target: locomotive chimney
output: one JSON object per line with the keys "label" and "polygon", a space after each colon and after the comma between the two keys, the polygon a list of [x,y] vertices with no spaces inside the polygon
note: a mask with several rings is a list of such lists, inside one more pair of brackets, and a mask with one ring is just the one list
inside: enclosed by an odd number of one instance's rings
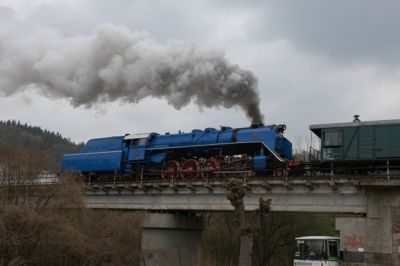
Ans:
{"label": "locomotive chimney", "polygon": [[257,128],[262,127],[265,125],[262,123],[253,123],[255,124],[251,124],[251,128]]}
{"label": "locomotive chimney", "polygon": [[353,123],[360,122],[360,118],[359,120],[360,115],[355,115],[353,116],[354,118]]}

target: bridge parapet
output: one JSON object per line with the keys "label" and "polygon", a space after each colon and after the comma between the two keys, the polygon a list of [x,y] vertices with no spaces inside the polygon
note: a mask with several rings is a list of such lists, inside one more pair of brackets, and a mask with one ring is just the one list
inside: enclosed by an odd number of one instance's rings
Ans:
{"label": "bridge parapet", "polygon": [[[243,184],[247,191],[245,198],[245,210],[250,211],[257,209],[259,198],[272,198],[271,211],[280,212],[298,212],[367,214],[367,195],[366,190],[373,189],[393,189],[400,188],[400,179],[394,178],[388,180],[384,178],[379,179],[367,177],[363,178],[345,177],[336,178],[318,177],[304,177],[292,179],[259,179],[251,178],[243,179]],[[227,187],[229,180],[197,180],[193,181],[152,181],[97,184],[87,184],[86,203],[89,208],[152,210],[176,210],[199,211],[232,211],[233,208],[226,196],[228,192]]]}

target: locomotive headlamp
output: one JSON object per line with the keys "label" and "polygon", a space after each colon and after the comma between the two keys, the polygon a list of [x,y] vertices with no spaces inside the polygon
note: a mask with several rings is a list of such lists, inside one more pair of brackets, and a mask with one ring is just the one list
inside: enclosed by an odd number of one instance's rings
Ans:
{"label": "locomotive headlamp", "polygon": [[279,133],[283,133],[286,129],[286,125],[284,124],[280,124],[282,125],[278,125],[278,131]]}

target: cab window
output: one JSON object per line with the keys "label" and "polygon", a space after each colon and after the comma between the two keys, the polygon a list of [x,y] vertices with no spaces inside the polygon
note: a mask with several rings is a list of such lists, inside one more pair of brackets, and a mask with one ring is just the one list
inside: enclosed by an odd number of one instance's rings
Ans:
{"label": "cab window", "polygon": [[324,137],[324,147],[330,147],[341,146],[342,144],[342,132],[338,130],[336,131],[331,131],[325,132]]}
{"label": "cab window", "polygon": [[141,138],[139,139],[133,139],[132,142],[132,146],[145,145],[147,141],[147,138]]}

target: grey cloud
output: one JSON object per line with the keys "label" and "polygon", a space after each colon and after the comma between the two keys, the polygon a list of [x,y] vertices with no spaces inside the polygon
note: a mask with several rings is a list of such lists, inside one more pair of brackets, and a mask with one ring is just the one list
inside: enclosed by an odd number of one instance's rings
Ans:
{"label": "grey cloud", "polygon": [[96,24],[106,22],[129,25],[130,28],[149,31],[158,40],[165,41],[171,38],[175,38],[201,42],[210,37],[218,17],[231,12],[242,12],[248,14],[247,24],[243,25],[243,29],[250,42],[258,42],[271,41],[278,39],[288,40],[294,47],[306,53],[327,57],[340,63],[375,64],[398,64],[400,57],[398,50],[400,43],[400,2],[396,0],[377,1],[373,0],[337,0],[333,1],[321,0],[302,0],[298,1],[286,0],[253,1],[249,2],[239,1],[148,1],[142,0],[134,1],[118,0],[114,1],[100,0],[96,1],[87,0],[79,3],[79,8],[73,11],[63,8],[63,4],[57,3],[52,6],[40,6],[31,16],[31,20],[45,24],[51,24],[69,34],[85,32],[89,34]]}
{"label": "grey cloud", "polygon": [[348,1],[344,0],[326,1],[315,0],[301,1],[276,0],[272,1],[258,2],[257,10],[247,23],[246,28],[251,38],[260,40],[285,39],[289,41],[296,47],[307,53],[321,55],[340,62],[383,64],[398,64],[400,57],[398,50],[400,46],[400,2],[393,0],[384,1],[362,0]]}
{"label": "grey cloud", "polygon": [[120,25],[126,25],[135,30],[145,30],[152,33],[150,34],[159,41],[165,42],[171,39],[179,39],[190,40],[193,42],[201,42],[209,33],[209,29],[213,27],[212,21],[208,20],[210,14],[214,12],[207,2],[195,1],[155,1],[137,0],[133,1],[119,0],[112,1],[104,0],[81,0],[76,8],[71,8],[65,7],[62,1],[49,4],[43,4],[35,8],[29,16],[27,20],[33,23],[44,25],[59,29],[65,34],[69,36],[74,36],[77,34],[90,34],[98,24],[109,23]]}

